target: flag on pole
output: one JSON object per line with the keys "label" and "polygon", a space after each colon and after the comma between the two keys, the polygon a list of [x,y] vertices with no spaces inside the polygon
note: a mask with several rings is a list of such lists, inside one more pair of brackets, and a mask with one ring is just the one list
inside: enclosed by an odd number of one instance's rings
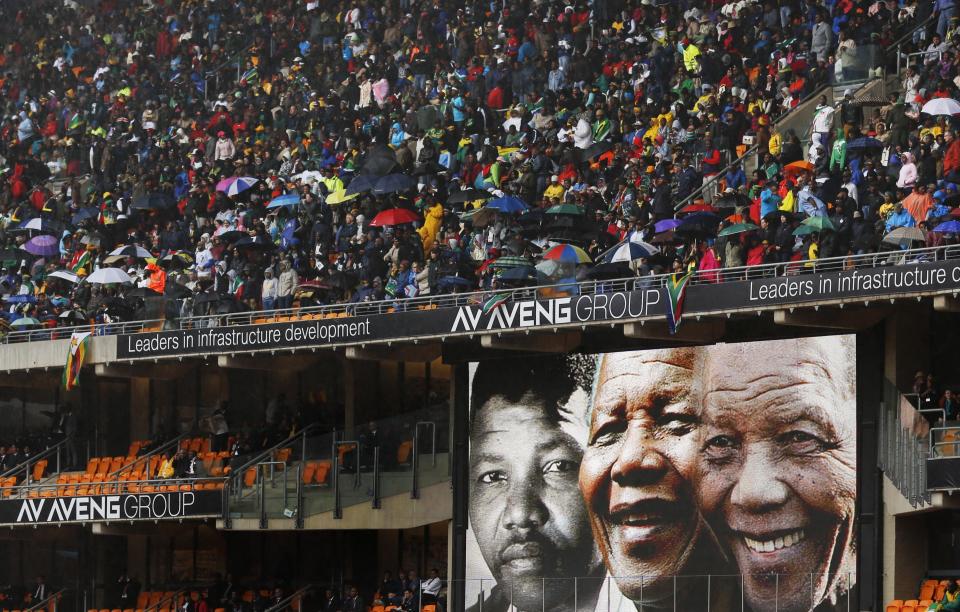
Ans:
{"label": "flag on pole", "polygon": [[79,385],[80,377],[80,372],[85,359],[87,342],[91,332],[74,332],[71,337],[66,362],[62,379],[64,389],[68,391],[73,389]]}
{"label": "flag on pole", "polygon": [[691,277],[692,273],[688,273],[678,278],[678,274],[673,274],[667,279],[665,288],[667,295],[667,306],[666,315],[670,334],[675,334],[681,322],[685,297],[685,293]]}
{"label": "flag on pole", "polygon": [[482,313],[485,315],[490,313],[509,300],[510,293],[502,293],[494,295],[485,302],[482,307]]}

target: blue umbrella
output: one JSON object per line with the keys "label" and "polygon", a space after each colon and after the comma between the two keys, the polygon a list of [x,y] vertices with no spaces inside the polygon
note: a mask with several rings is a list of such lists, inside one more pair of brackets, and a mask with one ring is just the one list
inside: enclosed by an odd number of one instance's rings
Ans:
{"label": "blue umbrella", "polygon": [[410,177],[402,174],[390,174],[379,178],[376,182],[372,190],[375,195],[383,195],[408,191],[416,187],[416,181]]}
{"label": "blue umbrella", "polygon": [[509,195],[489,201],[486,205],[486,207],[496,209],[504,213],[520,213],[526,211],[528,208],[527,204],[515,196]]}
{"label": "blue umbrella", "polygon": [[74,214],[71,221],[75,225],[79,224],[88,219],[97,219],[100,213],[99,210],[93,207],[89,207],[81,209]]}
{"label": "blue umbrella", "polygon": [[349,195],[367,192],[372,190],[378,178],[376,175],[359,175],[354,177],[346,188],[345,193]]}
{"label": "blue umbrella", "polygon": [[885,145],[882,142],[875,138],[867,137],[860,137],[848,142],[846,146],[848,151],[867,149],[883,149]]}
{"label": "blue umbrella", "polygon": [[472,281],[468,279],[457,276],[446,276],[439,279],[439,285],[442,287],[469,287],[473,285]]}
{"label": "blue umbrella", "polygon": [[666,219],[659,221],[655,224],[654,229],[656,233],[660,233],[674,229],[681,223],[681,220],[675,219]]}
{"label": "blue umbrella", "polygon": [[17,230],[31,230],[44,233],[59,234],[62,228],[59,223],[50,219],[39,217],[35,217],[23,222],[18,226]]}
{"label": "blue umbrella", "polygon": [[936,226],[933,230],[934,232],[945,233],[951,233],[960,234],[960,221],[955,220],[951,220],[940,224]]}
{"label": "blue umbrella", "polygon": [[271,200],[266,209],[273,209],[290,206],[295,206],[301,202],[299,194],[293,193],[279,196]]}

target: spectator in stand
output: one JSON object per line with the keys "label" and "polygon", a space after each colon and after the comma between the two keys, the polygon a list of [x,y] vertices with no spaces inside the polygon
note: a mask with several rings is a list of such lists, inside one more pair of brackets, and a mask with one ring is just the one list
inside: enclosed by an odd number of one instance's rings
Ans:
{"label": "spectator in stand", "polygon": [[[768,187],[786,202],[797,181],[784,167],[804,158],[805,142],[776,128],[776,119],[833,78],[861,70],[860,47],[891,42],[914,26],[911,4],[898,11],[869,0],[780,2],[778,11],[758,2],[718,1],[703,9],[688,3],[630,3],[614,11],[602,3],[591,11],[549,0],[528,7],[511,0],[495,5],[441,0],[365,6],[353,0],[194,3],[178,0],[129,8],[122,3],[36,2],[0,4],[0,32],[11,44],[4,54],[0,104],[0,154],[8,161],[0,196],[0,247],[10,279],[1,292],[26,297],[2,314],[11,320],[31,315],[52,328],[68,310],[81,321],[112,322],[146,317],[145,301],[165,295],[174,312],[191,315],[296,305],[300,283],[315,281],[313,304],[339,304],[416,295],[503,286],[486,261],[488,252],[532,260],[557,232],[598,255],[626,237],[653,240],[655,222],[673,217],[685,196],[695,200],[701,181],[718,178],[700,194],[707,206],[728,186],[752,201],[722,212],[779,227],[779,215],[762,214],[751,189]],[[900,98],[882,121],[890,147],[849,150],[851,181],[882,194],[901,174],[903,189],[957,172],[941,116],[921,135],[918,110],[933,97],[956,96],[957,65],[937,60],[910,66]],[[401,291],[388,296],[371,289],[390,280],[383,256],[422,270],[432,249],[432,280],[397,278]],[[934,48],[936,54],[955,52],[954,2],[937,0]],[[706,243],[681,233],[661,243],[665,269],[676,260],[701,260]],[[726,171],[749,133],[764,147],[760,172],[748,177]],[[89,276],[110,265],[131,272],[131,281],[106,287],[51,276],[59,270]],[[535,210],[528,218],[496,211],[472,219],[485,201],[513,195]],[[847,141],[864,136],[863,109],[851,95],[839,107]],[[54,248],[21,248],[40,233],[57,238]],[[400,207],[413,221],[397,224],[377,216]],[[834,239],[824,257],[847,253],[850,244]],[[828,179],[815,195],[826,202],[833,200]],[[885,220],[862,209],[864,220],[881,229]],[[867,159],[881,172],[860,181]],[[380,186],[377,176],[399,174],[407,178]],[[378,245],[396,239],[398,251],[380,254]],[[243,68],[239,77],[216,67],[233,66],[235,57]],[[109,254],[118,247],[133,247],[130,257]],[[826,172],[839,181],[846,163]],[[826,152],[835,134],[819,135]],[[803,260],[803,249],[779,254]],[[561,203],[563,214],[546,212]]]}

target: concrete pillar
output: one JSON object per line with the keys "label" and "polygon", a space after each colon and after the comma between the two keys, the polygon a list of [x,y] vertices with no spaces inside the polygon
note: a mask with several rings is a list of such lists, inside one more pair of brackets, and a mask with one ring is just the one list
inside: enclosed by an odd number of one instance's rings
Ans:
{"label": "concrete pillar", "polygon": [[146,440],[151,438],[151,417],[155,408],[151,402],[151,379],[141,378],[131,378],[130,383],[130,417],[129,440]]}

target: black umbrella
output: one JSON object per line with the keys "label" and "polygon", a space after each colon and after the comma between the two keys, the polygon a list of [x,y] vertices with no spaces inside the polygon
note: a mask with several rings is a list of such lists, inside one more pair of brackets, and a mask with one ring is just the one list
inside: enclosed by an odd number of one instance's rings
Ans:
{"label": "black umbrella", "polygon": [[346,290],[355,287],[358,281],[357,277],[354,274],[340,271],[330,274],[330,276],[325,282],[332,288]]}
{"label": "black umbrella", "polygon": [[377,180],[372,190],[375,195],[382,195],[405,192],[416,188],[416,181],[410,177],[403,174],[390,174],[381,177]]}
{"label": "black umbrella", "polygon": [[374,175],[361,174],[354,177],[346,188],[345,193],[348,195],[367,192],[372,190],[376,182],[378,177]]}
{"label": "black umbrella", "polygon": [[612,144],[604,141],[604,142],[595,143],[589,147],[579,150],[579,159],[581,163],[588,162],[605,153],[613,148]]}
{"label": "black umbrella", "polygon": [[390,158],[382,156],[376,156],[374,157],[369,157],[361,166],[358,174],[380,176],[389,174],[399,167],[395,158]]}
{"label": "black umbrella", "polygon": [[463,203],[481,199],[488,199],[492,197],[490,193],[484,190],[472,189],[465,189],[467,190],[452,191],[447,198],[447,204]]}
{"label": "black umbrella", "polygon": [[721,195],[714,203],[714,206],[719,209],[724,209],[751,206],[752,202],[748,196],[742,193],[736,192]]}
{"label": "black umbrella", "polygon": [[602,280],[603,279],[612,279],[625,278],[633,275],[628,262],[615,262],[613,263],[601,263],[588,270],[587,276],[592,279]]}
{"label": "black umbrella", "polygon": [[695,213],[684,218],[680,225],[675,228],[675,232],[679,235],[714,235],[722,218],[712,213],[702,212],[700,213]]}
{"label": "black umbrella", "polygon": [[190,297],[193,293],[186,287],[178,283],[168,283],[165,288],[164,296],[174,299],[180,299]]}
{"label": "black umbrella", "polygon": [[177,204],[172,195],[156,192],[142,195],[134,199],[131,208],[135,209],[152,210],[167,209]]}
{"label": "black umbrella", "polygon": [[145,287],[137,287],[133,289],[124,293],[124,297],[129,298],[139,298],[158,297],[163,295],[149,288]]}
{"label": "black umbrella", "polygon": [[80,325],[88,324],[88,319],[82,311],[74,309],[62,312],[59,316],[58,319],[61,325],[67,326]]}
{"label": "black umbrella", "polygon": [[237,241],[234,246],[240,249],[253,250],[272,250],[276,248],[276,245],[265,237],[259,235],[254,237],[247,236]]}

